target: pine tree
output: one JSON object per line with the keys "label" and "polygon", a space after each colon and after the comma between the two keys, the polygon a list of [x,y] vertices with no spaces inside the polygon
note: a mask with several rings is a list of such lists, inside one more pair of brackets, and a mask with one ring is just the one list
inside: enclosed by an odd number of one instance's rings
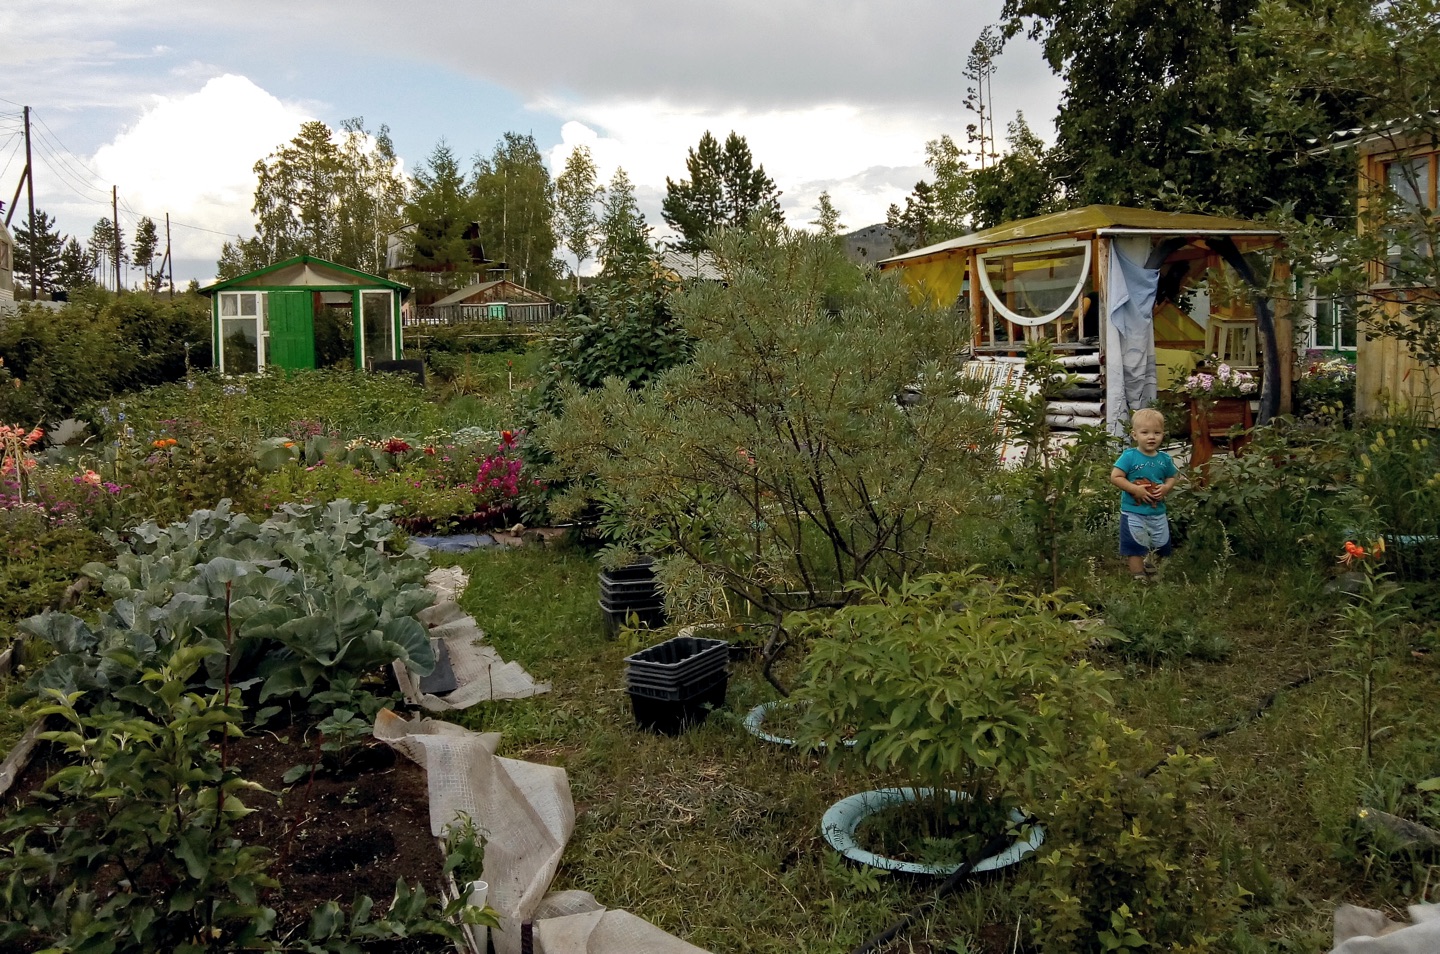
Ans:
{"label": "pine tree", "polygon": [[667,193],[662,204],[663,217],[683,238],[676,248],[691,254],[705,248],[708,234],[721,227],[746,228],[754,215],[762,220],[775,223],[783,222],[779,204],[780,192],[761,166],[755,166],[747,141],[732,130],[722,147],[708,130],[696,147],[689,150],[686,163],[689,178],[678,182],[667,178]]}
{"label": "pine tree", "polygon": [[413,262],[419,266],[436,269],[469,266],[473,260],[473,251],[464,237],[465,230],[476,219],[475,198],[449,145],[442,139],[414,172],[410,203],[406,207],[406,215],[414,228],[409,234]]}
{"label": "pine tree", "polygon": [[35,292],[38,296],[47,295],[55,289],[60,268],[61,252],[66,238],[55,229],[55,218],[46,214],[43,210],[36,209],[34,234],[25,226],[16,227],[15,235],[14,258],[13,262],[15,279],[29,284],[33,262],[35,274]]}
{"label": "pine tree", "polygon": [[128,250],[125,245],[123,234],[118,234],[114,224],[108,217],[102,217],[93,228],[88,244],[91,261],[97,277],[97,285],[108,288],[115,272],[116,260],[123,267],[128,259]]}
{"label": "pine tree", "polygon": [[840,216],[838,211],[835,207],[827,190],[822,192],[815,207],[818,217],[814,223],[822,236],[833,238],[838,236],[840,230],[843,226],[840,221]]}
{"label": "pine tree", "polygon": [[575,283],[578,292],[580,273],[584,260],[589,257],[596,243],[597,219],[594,206],[604,192],[597,182],[597,169],[587,146],[580,145],[575,147],[567,158],[564,169],[555,182],[557,230],[565,245],[576,258]]}
{"label": "pine tree", "polygon": [[57,277],[57,286],[69,291],[94,284],[94,265],[90,253],[72,236],[66,242],[61,252],[59,271]]}

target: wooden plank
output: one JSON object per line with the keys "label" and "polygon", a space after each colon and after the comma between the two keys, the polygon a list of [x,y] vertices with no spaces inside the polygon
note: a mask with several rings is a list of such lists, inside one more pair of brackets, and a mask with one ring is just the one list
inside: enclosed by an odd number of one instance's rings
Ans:
{"label": "wooden plank", "polygon": [[31,725],[22,736],[17,744],[0,764],[0,797],[5,796],[28,765],[35,747],[39,744],[41,734],[47,730],[48,719],[42,719]]}

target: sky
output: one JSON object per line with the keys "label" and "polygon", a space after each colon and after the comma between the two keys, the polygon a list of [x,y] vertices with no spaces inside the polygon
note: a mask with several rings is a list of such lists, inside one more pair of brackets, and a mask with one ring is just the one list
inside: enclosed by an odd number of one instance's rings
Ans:
{"label": "sky", "polygon": [[[36,206],[57,218],[60,231],[86,239],[118,188],[121,226],[131,235],[141,215],[170,220],[177,282],[210,280],[223,241],[253,234],[254,164],[294,136],[303,120],[363,118],[368,129],[387,125],[407,171],[413,171],[442,139],[461,157],[489,154],[505,131],[532,134],[555,175],[575,145],[589,146],[603,182],[623,166],[656,238],[671,236],[659,212],[667,178],[684,178],[686,155],[704,132],[739,132],[782,192],[782,208],[790,225],[808,227],[821,191],[828,191],[847,230],[878,222],[925,176],[924,143],[946,133],[963,143],[966,125],[964,62],[981,29],[999,17],[1001,0],[708,0],[539,0],[502,4],[486,0],[302,0],[186,0],[6,0],[0,7],[0,197],[8,206],[22,171],[21,106],[31,106]],[[1019,36],[1005,47],[993,83],[997,132],[1020,110],[1048,142],[1061,86],[1033,43]],[[13,226],[27,213],[22,193]]]}

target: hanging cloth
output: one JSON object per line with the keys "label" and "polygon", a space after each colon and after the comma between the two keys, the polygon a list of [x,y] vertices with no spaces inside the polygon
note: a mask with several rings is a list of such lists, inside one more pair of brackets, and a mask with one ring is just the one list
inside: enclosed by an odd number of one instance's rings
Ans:
{"label": "hanging cloth", "polygon": [[[1157,396],[1157,376],[1154,340],[1153,313],[1160,271],[1137,264],[1120,251],[1120,241],[1113,238],[1109,241],[1110,249],[1107,295],[1107,391],[1106,396],[1107,428],[1113,434],[1122,435],[1127,431],[1131,412],[1149,405]],[[1148,245],[1148,239],[1125,239],[1139,244],[1142,253]]]}

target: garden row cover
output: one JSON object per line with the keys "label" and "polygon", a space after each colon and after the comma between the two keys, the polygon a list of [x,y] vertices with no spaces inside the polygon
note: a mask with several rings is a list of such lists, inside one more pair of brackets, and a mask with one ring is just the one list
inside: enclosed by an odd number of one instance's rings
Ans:
{"label": "garden row cover", "polygon": [[456,602],[467,584],[467,576],[459,566],[433,569],[426,577],[427,587],[438,596],[435,604],[421,611],[417,617],[427,626],[438,660],[447,660],[453,671],[455,686],[445,693],[427,693],[418,678],[400,661],[395,662],[393,668],[400,688],[408,701],[431,712],[443,712],[463,709],[482,701],[526,698],[550,691],[549,683],[538,683],[517,663],[504,661],[495,649],[483,643],[484,633]]}
{"label": "garden row cover", "polygon": [[426,769],[432,834],[441,838],[450,824],[465,815],[487,836],[482,877],[489,885],[487,901],[498,912],[501,927],[490,935],[498,954],[521,954],[520,924],[525,920],[533,921],[538,950],[544,954],[707,954],[697,947],[671,935],[625,910],[607,910],[586,891],[547,892],[576,823],[573,803],[565,769],[495,756],[500,733],[477,733],[451,723],[420,717],[410,721],[385,709],[377,717],[373,734]]}

